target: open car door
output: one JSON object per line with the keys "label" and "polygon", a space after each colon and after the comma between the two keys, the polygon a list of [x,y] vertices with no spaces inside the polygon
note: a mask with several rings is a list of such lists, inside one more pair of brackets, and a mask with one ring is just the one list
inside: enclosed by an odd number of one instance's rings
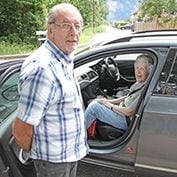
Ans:
{"label": "open car door", "polygon": [[176,98],[177,94],[177,48],[171,48],[168,53],[165,65],[163,67],[159,65],[158,69],[162,71],[157,83],[155,89],[151,95],[149,101],[145,107],[144,112],[142,118],[140,129],[140,135],[138,145],[136,161],[135,166],[137,174],[142,172],[151,176],[155,174],[160,177],[160,176],[164,176],[173,177],[177,176],[177,155],[176,151],[177,143],[177,127],[176,129],[177,121],[177,108],[176,110],[177,100]]}
{"label": "open car door", "polygon": [[1,75],[0,76],[0,176],[5,177],[36,177],[35,171],[34,167],[33,162],[28,159],[28,154],[25,154],[16,144],[12,135],[12,126],[13,122],[16,117],[16,111],[19,97],[18,92],[18,87],[17,87],[20,70],[21,65],[23,61],[13,61],[7,63],[1,64],[0,71]]}

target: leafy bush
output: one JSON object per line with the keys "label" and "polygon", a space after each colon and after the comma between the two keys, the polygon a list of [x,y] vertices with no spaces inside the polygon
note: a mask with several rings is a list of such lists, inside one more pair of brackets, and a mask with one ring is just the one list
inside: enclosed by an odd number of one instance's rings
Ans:
{"label": "leafy bush", "polygon": [[40,29],[44,27],[44,19],[43,19],[45,12],[43,5],[44,1],[42,0],[30,0],[26,1],[22,0],[10,0],[12,1],[1,0],[0,3],[0,13],[1,11],[0,20],[0,24],[1,28],[0,29],[0,36],[3,36],[8,37],[10,43],[15,42],[34,42],[35,38],[35,31]]}
{"label": "leafy bush", "polygon": [[[14,41],[13,37],[15,36],[13,34],[10,41],[9,38],[10,37],[0,37],[0,55],[17,54],[30,53],[36,49],[39,45],[40,44],[36,42],[34,43],[28,43],[30,42],[25,43],[20,41],[20,40],[17,42],[12,42]],[[105,30],[105,26],[98,26],[100,27],[90,28],[86,28],[81,34],[80,40],[80,44],[86,43],[90,41],[94,35],[95,33],[100,32],[104,32]],[[27,40],[27,37],[26,38]]]}
{"label": "leafy bush", "polygon": [[3,41],[0,44],[0,55],[6,55],[19,54],[23,54],[30,53],[36,49],[36,46],[32,44],[22,44],[24,43],[19,44],[15,43],[11,43]]}
{"label": "leafy bush", "polygon": [[99,26],[94,28],[92,27],[85,28],[81,34],[80,41],[80,43],[85,43],[89,42],[95,33],[97,33],[104,32],[106,29],[107,28],[103,25]]}
{"label": "leafy bush", "polygon": [[45,30],[45,20],[48,10],[54,5],[63,2],[69,2],[75,5],[80,11],[84,19],[85,25],[97,26],[101,24],[105,21],[107,13],[106,5],[104,0],[93,1],[93,0],[84,1],[80,0],[12,0],[8,1],[2,0],[0,2],[0,36],[4,36],[8,38],[10,43],[16,43],[20,42],[31,43],[37,42],[36,31],[41,30]]}

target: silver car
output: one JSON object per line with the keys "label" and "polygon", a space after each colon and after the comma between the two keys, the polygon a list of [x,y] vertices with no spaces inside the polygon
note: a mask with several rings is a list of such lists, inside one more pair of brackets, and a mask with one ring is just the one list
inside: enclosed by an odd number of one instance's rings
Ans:
{"label": "silver car", "polygon": [[[154,61],[153,68],[143,91],[140,97],[135,113],[127,131],[118,130],[108,125],[101,125],[97,126],[97,132],[99,135],[94,139],[88,139],[89,149],[89,155],[83,159],[84,162],[98,165],[142,176],[177,177],[177,81],[177,31],[173,31],[151,32],[134,34],[124,38],[112,41],[104,45],[77,55],[74,60],[75,64],[74,72],[79,82],[81,88],[85,109],[88,105],[89,101],[101,95],[114,97],[118,91],[129,88],[135,81],[134,68],[134,62],[137,56],[143,53],[150,55]],[[13,121],[16,116],[16,110],[19,97],[17,85],[21,65],[24,60],[20,59],[6,62],[1,62],[0,67],[0,176],[7,177],[36,177],[32,159],[21,149],[17,146],[12,135],[11,128]]]}

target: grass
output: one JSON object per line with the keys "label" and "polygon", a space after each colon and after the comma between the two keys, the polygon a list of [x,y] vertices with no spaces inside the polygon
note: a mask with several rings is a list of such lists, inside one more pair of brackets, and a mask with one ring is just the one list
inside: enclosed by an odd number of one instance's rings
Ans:
{"label": "grass", "polygon": [[103,24],[102,26],[96,27],[95,28],[91,27],[84,29],[82,33],[81,32],[80,40],[80,44],[86,43],[89,42],[96,33],[100,33],[105,31],[106,28]]}
{"label": "grass", "polygon": [[6,42],[0,42],[0,55],[6,55],[21,54],[30,53],[34,50],[37,48],[32,44],[21,44],[13,43],[13,44]]}
{"label": "grass", "polygon": [[[20,54],[24,54],[33,52],[37,47],[37,45],[31,44],[26,44],[12,43],[12,44],[8,42],[2,41],[0,41],[0,55],[7,55]],[[87,43],[90,41],[95,34],[96,33],[102,32],[105,31],[105,26],[101,26],[93,28],[91,27],[84,29],[82,33],[81,32],[80,40],[80,44]]]}

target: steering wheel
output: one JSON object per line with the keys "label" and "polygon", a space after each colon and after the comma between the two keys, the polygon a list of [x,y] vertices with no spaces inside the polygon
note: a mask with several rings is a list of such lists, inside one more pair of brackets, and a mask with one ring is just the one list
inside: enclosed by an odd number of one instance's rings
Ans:
{"label": "steering wheel", "polygon": [[104,59],[105,64],[105,68],[104,68],[106,73],[108,76],[109,77],[114,80],[118,81],[120,79],[120,75],[118,66],[115,62],[111,57],[108,57]]}

